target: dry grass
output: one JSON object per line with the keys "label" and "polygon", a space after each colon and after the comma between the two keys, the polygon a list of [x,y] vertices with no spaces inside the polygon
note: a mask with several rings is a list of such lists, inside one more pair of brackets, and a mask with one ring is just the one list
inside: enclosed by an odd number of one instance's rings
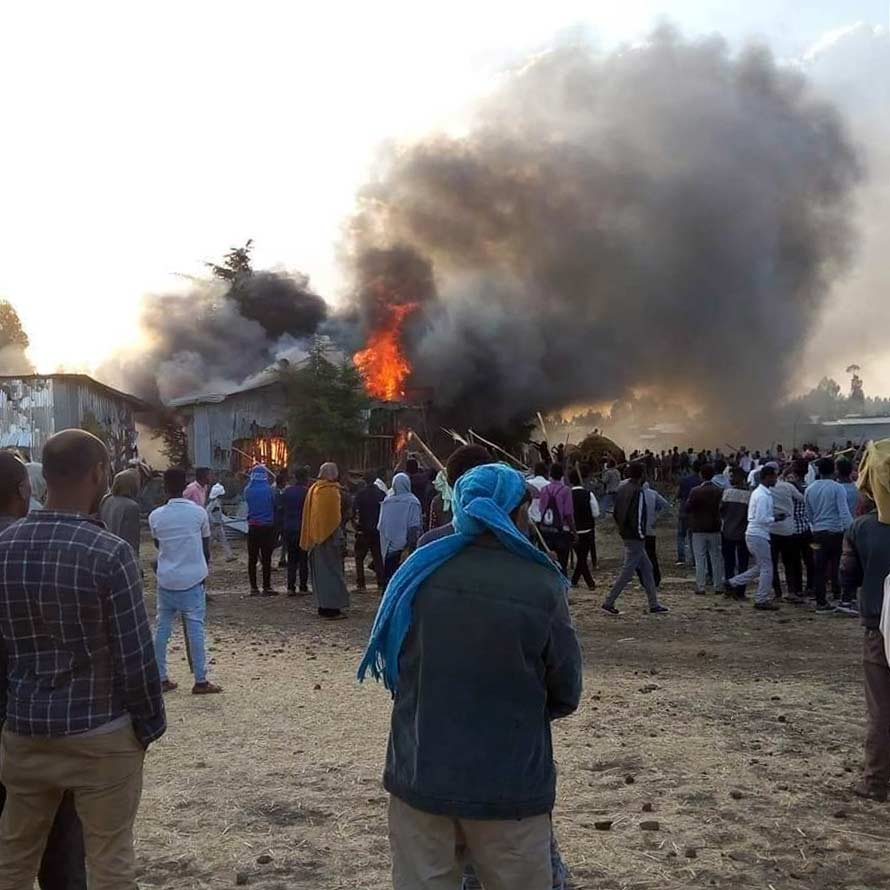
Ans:
{"label": "dry grass", "polygon": [[[694,597],[687,571],[673,569],[672,529],[665,528],[661,543],[662,564],[667,568],[663,599],[674,611],[665,617],[643,615],[643,593],[630,589],[619,602],[625,613],[615,620],[600,611],[601,593],[573,592],[573,609],[585,656],[585,694],[579,714],[556,725],[555,745],[560,767],[560,791],[554,824],[576,888],[761,888],[765,890],[876,890],[890,885],[888,810],[853,799],[848,790],[859,777],[864,708],[860,687],[858,622],[789,608],[774,616],[713,597]],[[184,684],[168,698],[168,735],[151,749],[137,834],[143,886],[177,890],[232,887],[239,872],[251,887],[284,890],[389,887],[384,793],[380,784],[390,702],[383,688],[359,687],[353,676],[377,602],[376,596],[356,594],[350,621],[322,625],[307,598],[245,599],[244,554],[236,564],[214,567],[208,634],[214,679],[225,686],[225,695],[203,698],[189,696],[182,639],[174,636],[170,675]],[[616,571],[618,545],[609,528],[600,534],[599,586],[604,588]],[[640,831],[640,819],[659,820],[659,832]],[[615,820],[610,832],[594,830],[599,819]]]}

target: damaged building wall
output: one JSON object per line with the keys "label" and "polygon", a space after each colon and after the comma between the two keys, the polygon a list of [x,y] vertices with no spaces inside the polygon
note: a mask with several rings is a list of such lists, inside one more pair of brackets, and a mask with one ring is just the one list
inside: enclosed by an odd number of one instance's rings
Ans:
{"label": "damaged building wall", "polygon": [[138,399],[110,388],[84,375],[32,375],[0,377],[0,448],[18,448],[29,460],[40,461],[45,441],[55,433],[70,428],[84,429],[97,435],[107,443],[115,470],[124,467],[129,460],[137,455],[136,412],[146,407]]}
{"label": "damaged building wall", "polygon": [[0,380],[0,448],[18,448],[28,460],[38,460],[45,442],[56,431],[53,412],[53,382],[51,378],[29,377],[5,377]]}
{"label": "damaged building wall", "polygon": [[[182,418],[188,439],[189,457],[193,465],[209,467],[219,474],[236,473],[249,469],[256,460],[278,469],[288,465],[288,404],[284,386],[277,381],[224,394],[195,395],[171,401],[170,405]],[[405,407],[397,404],[377,403],[368,413],[365,437],[351,451],[347,468],[354,472],[391,466],[395,445],[404,422]],[[414,413],[409,415],[415,428],[423,429]]]}
{"label": "damaged building wall", "polygon": [[286,447],[287,431],[286,423],[287,409],[284,387],[278,383],[271,383],[257,388],[233,392],[227,395],[209,395],[175,400],[171,404],[184,418],[188,438],[190,459],[195,466],[207,466],[219,472],[233,472],[249,467],[253,461],[240,452],[259,458],[267,455],[257,452],[268,451],[267,459],[273,464],[284,465],[287,461]]}

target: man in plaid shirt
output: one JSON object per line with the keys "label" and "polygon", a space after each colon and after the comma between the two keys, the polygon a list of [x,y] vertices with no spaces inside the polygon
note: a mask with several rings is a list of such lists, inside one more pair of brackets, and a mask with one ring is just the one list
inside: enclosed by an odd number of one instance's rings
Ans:
{"label": "man in plaid shirt", "polygon": [[19,890],[32,884],[52,821],[65,791],[71,791],[82,823],[91,890],[137,890],[132,831],[141,793],[145,748],[163,734],[166,725],[160,683],[144,601],[139,569],[131,549],[92,518],[107,488],[109,460],[102,441],[81,430],[67,430],[49,439],[43,450],[43,470],[48,486],[46,507],[0,533],[0,637],[7,656],[7,713],[0,746],[0,780],[7,788],[7,801],[0,820],[0,890]]}

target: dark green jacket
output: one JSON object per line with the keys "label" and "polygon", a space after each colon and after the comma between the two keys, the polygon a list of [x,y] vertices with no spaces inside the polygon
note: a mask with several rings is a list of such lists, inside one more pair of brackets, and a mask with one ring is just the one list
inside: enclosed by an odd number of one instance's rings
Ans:
{"label": "dark green jacket", "polygon": [[400,657],[399,691],[394,701],[384,783],[387,790],[410,806],[428,813],[481,820],[514,820],[545,814],[553,809],[556,780],[549,721],[572,713],[579,704],[582,679],[581,654],[569,613],[565,592],[555,572],[510,553],[492,537],[476,542],[440,568],[418,589],[412,623]]}
{"label": "dark green jacket", "polygon": [[851,594],[859,588],[860,622],[867,628],[875,629],[879,627],[883,601],[885,579],[890,572],[890,525],[879,522],[877,512],[873,511],[867,515],[856,518],[845,535],[840,567],[840,576],[843,590]]}

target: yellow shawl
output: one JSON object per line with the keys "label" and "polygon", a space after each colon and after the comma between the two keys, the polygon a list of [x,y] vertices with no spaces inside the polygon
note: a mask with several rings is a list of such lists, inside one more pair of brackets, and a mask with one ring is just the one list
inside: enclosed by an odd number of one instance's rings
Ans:
{"label": "yellow shawl", "polygon": [[300,546],[302,550],[307,551],[329,539],[341,523],[341,501],[340,486],[336,481],[318,480],[311,487],[307,495],[303,511]]}
{"label": "yellow shawl", "polygon": [[890,524],[890,439],[868,442],[859,471],[858,487],[875,501],[877,506],[878,518],[881,523]]}

